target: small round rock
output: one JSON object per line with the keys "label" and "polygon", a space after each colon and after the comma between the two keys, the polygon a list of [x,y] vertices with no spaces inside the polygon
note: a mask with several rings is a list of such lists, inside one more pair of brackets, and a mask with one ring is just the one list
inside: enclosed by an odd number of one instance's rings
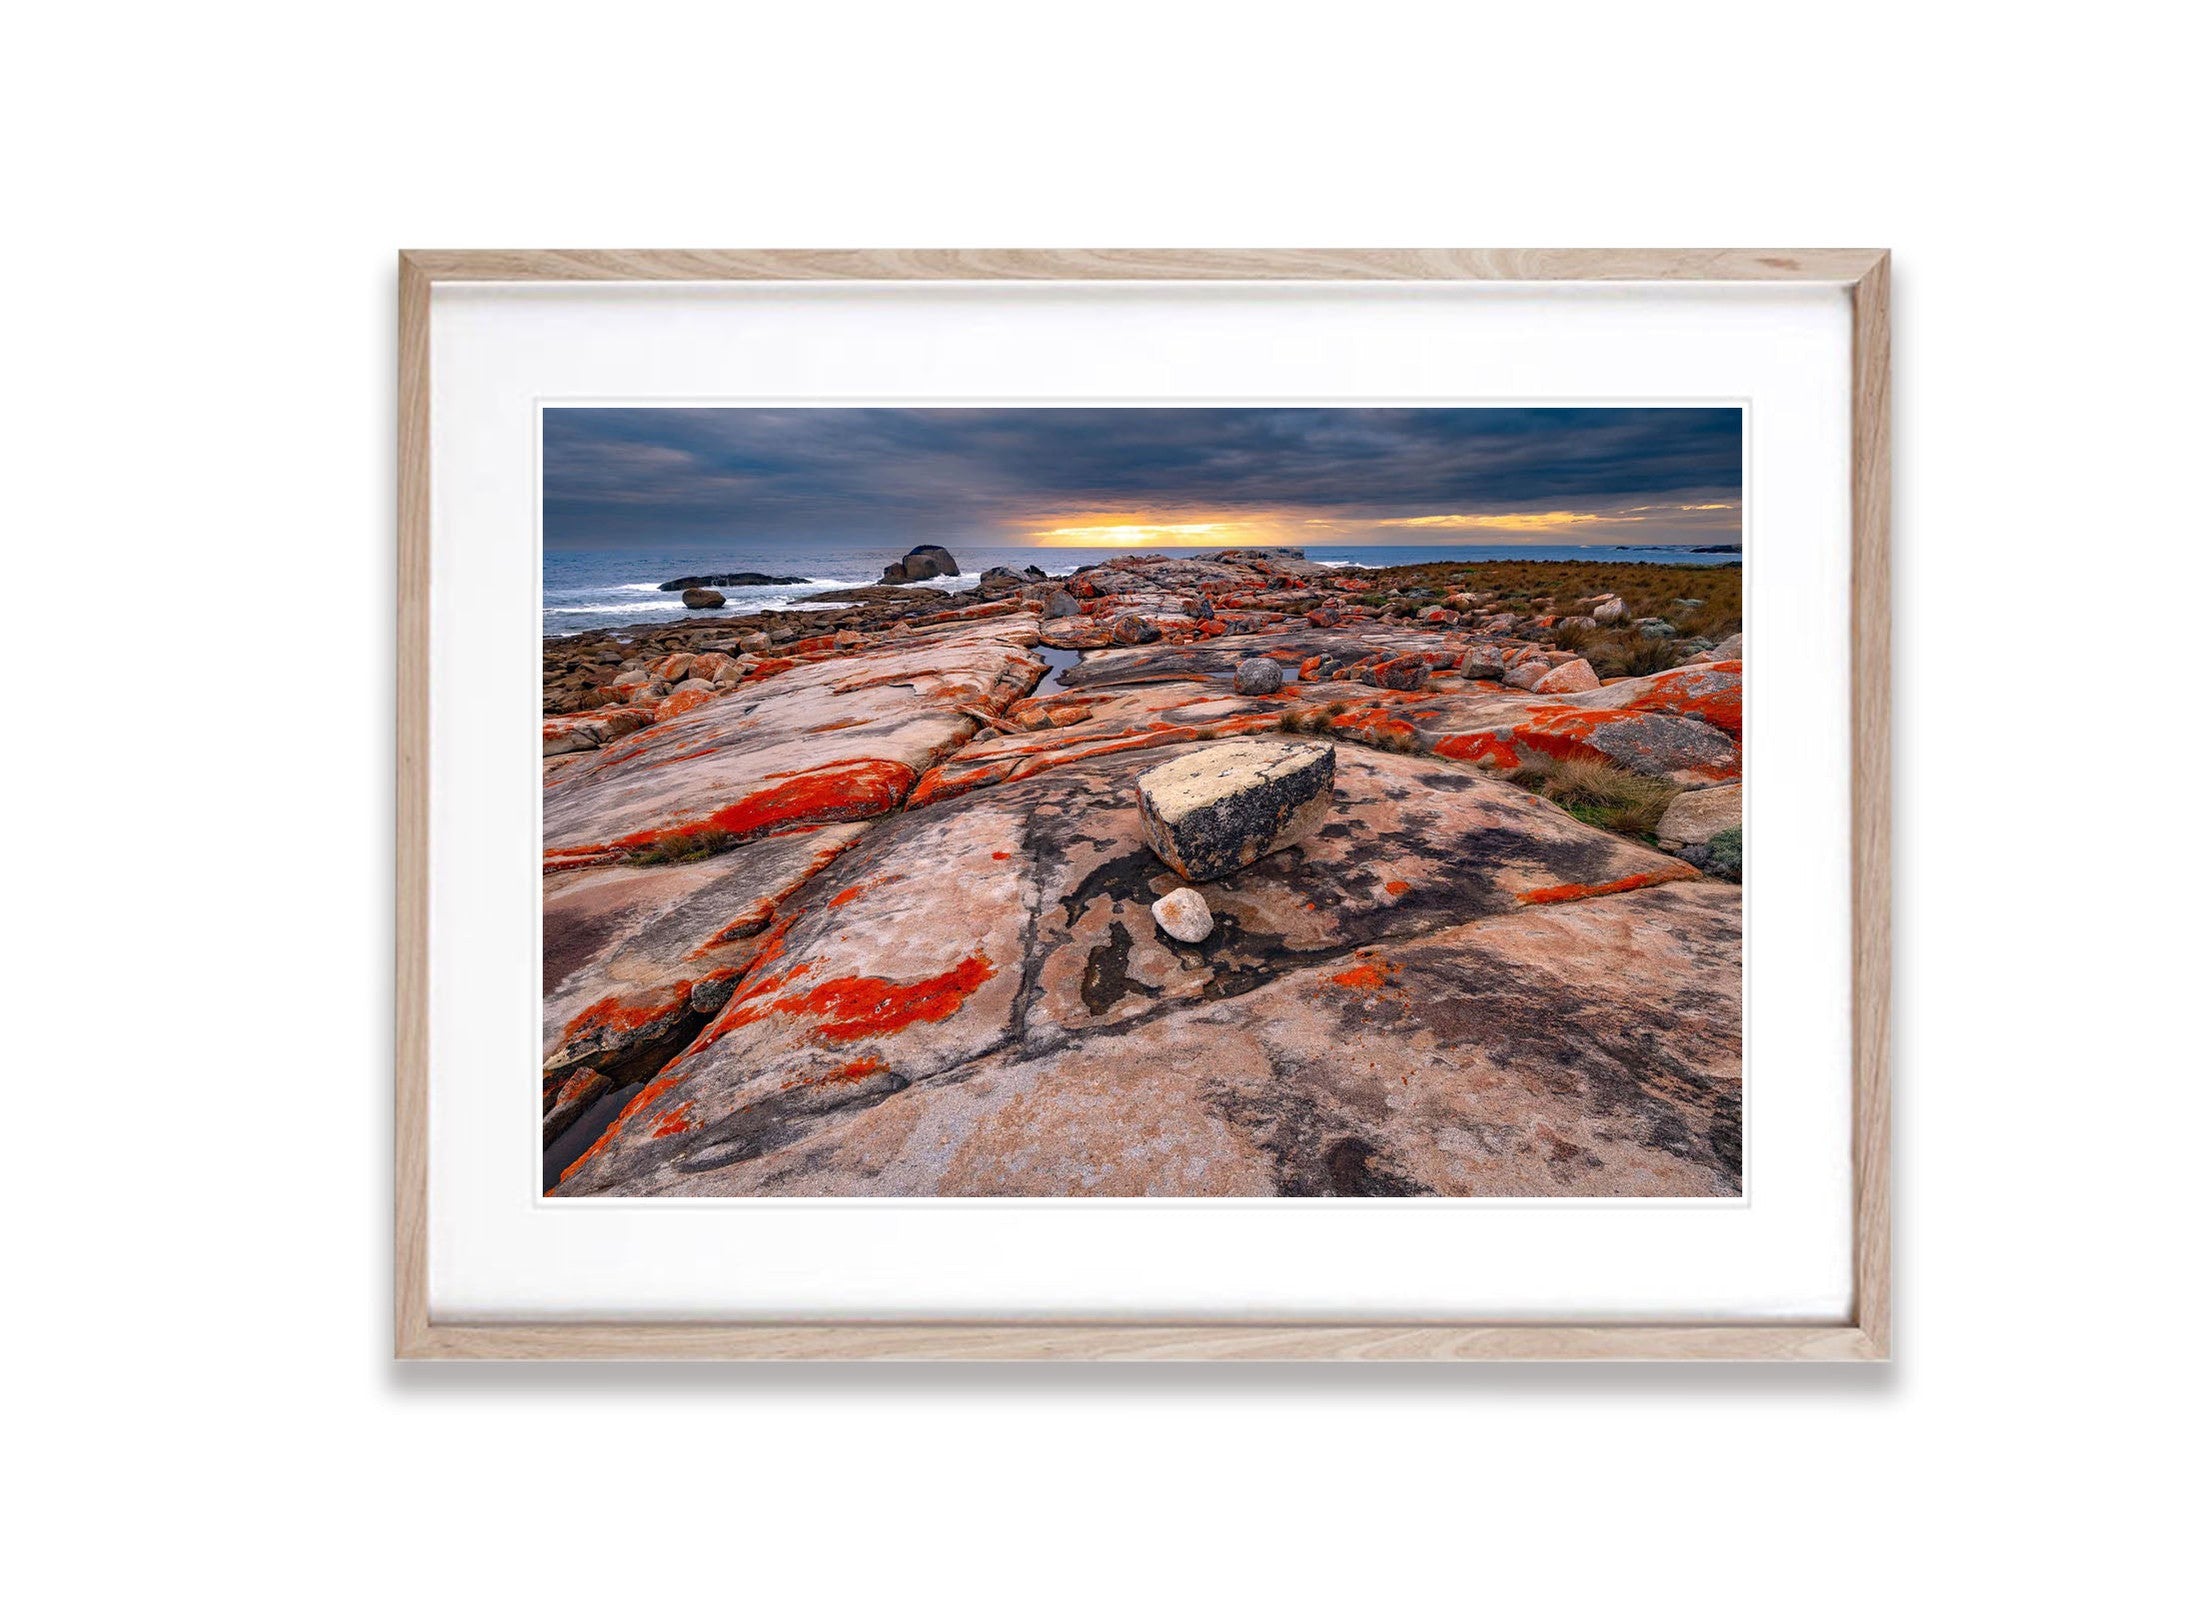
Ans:
{"label": "small round rock", "polygon": [[1207,903],[1198,891],[1188,886],[1173,891],[1154,903],[1153,912],[1156,922],[1171,937],[1186,943],[1199,943],[1213,932],[1213,918]]}
{"label": "small round rock", "polygon": [[1237,694],[1247,696],[1265,696],[1275,694],[1283,687],[1283,669],[1277,661],[1261,656],[1254,656],[1241,661],[1235,669],[1233,686]]}

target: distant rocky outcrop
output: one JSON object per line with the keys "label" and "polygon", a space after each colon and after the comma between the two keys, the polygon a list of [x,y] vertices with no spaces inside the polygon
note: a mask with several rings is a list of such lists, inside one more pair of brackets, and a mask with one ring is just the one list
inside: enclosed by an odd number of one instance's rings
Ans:
{"label": "distant rocky outcrop", "polygon": [[710,588],[696,587],[685,590],[681,596],[687,608],[697,610],[722,608],[726,602],[723,592]]}
{"label": "distant rocky outcrop", "polygon": [[692,575],[677,578],[658,584],[660,592],[673,592],[699,588],[712,588],[798,585],[806,581],[800,577],[773,576],[752,572],[727,573]]}
{"label": "distant rocky outcrop", "polygon": [[886,566],[881,581],[888,584],[923,581],[944,576],[960,576],[959,568],[952,554],[942,546],[925,544],[913,547],[901,560]]}

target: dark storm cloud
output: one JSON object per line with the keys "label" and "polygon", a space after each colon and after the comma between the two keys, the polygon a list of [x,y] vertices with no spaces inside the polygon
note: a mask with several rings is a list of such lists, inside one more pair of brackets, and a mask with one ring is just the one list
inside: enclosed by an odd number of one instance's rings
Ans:
{"label": "dark storm cloud", "polygon": [[993,535],[1004,541],[1044,526],[1098,519],[1211,520],[1232,515],[1391,526],[1416,519],[1598,512],[1644,503],[1738,502],[1741,488],[1741,421],[1738,409],[553,409],[544,414],[547,536],[570,543],[694,534],[884,542],[900,536]]}

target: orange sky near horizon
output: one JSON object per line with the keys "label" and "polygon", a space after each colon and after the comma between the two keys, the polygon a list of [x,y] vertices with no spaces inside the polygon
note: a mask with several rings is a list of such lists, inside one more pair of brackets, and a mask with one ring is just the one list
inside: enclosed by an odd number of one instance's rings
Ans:
{"label": "orange sky near horizon", "polygon": [[1024,541],[1040,547],[1214,547],[1268,543],[1451,544],[1473,541],[1460,535],[1487,534],[1502,542],[1572,544],[1602,542],[1653,542],[1659,536],[1676,541],[1740,537],[1738,502],[1702,502],[1524,513],[1461,513],[1368,520],[1215,514],[1200,520],[1161,519],[1166,513],[1121,512],[1122,520],[1078,519],[1048,526],[1047,520],[1024,524]]}

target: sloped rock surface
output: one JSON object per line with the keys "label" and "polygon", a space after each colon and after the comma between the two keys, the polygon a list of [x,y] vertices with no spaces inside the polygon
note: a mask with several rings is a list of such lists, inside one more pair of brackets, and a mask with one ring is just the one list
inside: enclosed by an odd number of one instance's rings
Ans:
{"label": "sloped rock surface", "polygon": [[653,1069],[686,1043],[722,1005],[751,962],[780,902],[860,839],[867,825],[858,822],[765,840],[733,853],[685,865],[592,868],[552,877],[545,883],[543,918],[545,1073],[587,1067],[618,1083]]}
{"label": "sloped rock surface", "polygon": [[1027,624],[1005,624],[837,663],[831,671],[805,663],[763,682],[747,682],[686,713],[564,768],[544,798],[545,865],[554,867],[603,862],[688,839],[731,841],[880,814],[897,807],[932,763],[968,739],[986,716],[1027,692],[1044,672],[1044,662],[1024,646],[1036,636]]}
{"label": "sloped rock surface", "polygon": [[[1145,848],[1130,781],[1150,759],[1136,752],[889,819],[786,904],[769,948],[695,1044],[655,1079],[558,1190],[565,1193],[906,1192],[834,1165],[810,1182],[776,1152],[839,1136],[886,1101],[948,1079],[971,1082],[1006,1061],[1037,1063],[1087,1037],[1115,1037],[1267,987],[1302,969],[1326,969],[1342,989],[1377,986],[1361,950],[1565,906],[1567,912],[1696,874],[1682,863],[1597,832],[1505,784],[1423,760],[1340,746],[1333,811],[1316,836],[1204,889],[1216,932],[1200,947],[1164,944],[1150,906],[1183,883]],[[1188,1172],[1152,1191],[1204,1191]]]}

